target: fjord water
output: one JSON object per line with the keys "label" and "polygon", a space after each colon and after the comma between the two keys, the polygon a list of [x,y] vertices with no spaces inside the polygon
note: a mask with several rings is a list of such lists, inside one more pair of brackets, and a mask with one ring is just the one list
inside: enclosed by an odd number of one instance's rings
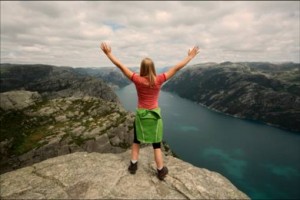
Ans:
{"label": "fjord water", "polygon": [[[245,193],[252,199],[300,199],[300,133],[295,133],[283,130],[256,122],[236,118],[216,112],[171,93],[167,92],[161,91],[160,95],[159,104],[162,110],[162,115],[164,122],[164,140],[169,144],[171,148],[181,159],[201,168],[206,168],[212,171],[216,171],[229,179],[237,188]],[[135,87],[132,84],[116,91],[116,92],[122,104],[127,110],[135,112],[137,103]]]}

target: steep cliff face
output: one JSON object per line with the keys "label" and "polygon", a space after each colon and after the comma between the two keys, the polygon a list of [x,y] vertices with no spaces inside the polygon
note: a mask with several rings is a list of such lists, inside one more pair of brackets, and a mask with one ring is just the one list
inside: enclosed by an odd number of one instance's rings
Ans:
{"label": "steep cliff face", "polygon": [[21,90],[36,91],[40,93],[43,97],[48,99],[51,98],[66,97],[75,96],[77,97],[92,96],[104,99],[104,100],[109,101],[117,102],[118,100],[117,96],[107,84],[101,79],[85,75],[82,75],[72,68],[70,67],[57,67],[49,65],[28,65],[6,64],[1,64],[0,68],[1,72],[0,75],[1,85],[0,92],[4,92],[12,90]]}
{"label": "steep cliff face", "polygon": [[0,176],[0,195],[1,199],[70,199],[250,199],[245,194],[237,189],[229,180],[217,173],[200,168],[194,166],[171,156],[164,156],[165,163],[169,169],[169,173],[164,181],[159,181],[155,175],[155,164],[153,160],[152,146],[141,148],[137,174],[132,175],[127,171],[130,155],[130,150],[120,154],[107,154],[80,152],[70,154],[49,159],[34,165],[3,174]]}
{"label": "steep cliff face", "polygon": [[177,93],[178,95],[209,107],[218,111],[239,117],[260,121],[278,126],[293,131],[300,131],[300,69],[299,64],[289,64],[278,65],[262,63],[233,63],[227,62],[225,63],[208,65],[188,68],[180,73],[164,85],[163,90]]}
{"label": "steep cliff face", "polygon": [[78,151],[99,152],[124,152],[131,144],[133,140],[133,121],[134,115],[124,110],[118,103],[106,101],[100,98],[86,96],[81,98],[77,97],[71,97],[43,100],[37,92],[21,91],[12,91],[10,92],[0,93],[1,102],[0,115],[1,130],[0,141],[0,150],[1,154],[0,169],[1,173],[12,170],[53,157]]}

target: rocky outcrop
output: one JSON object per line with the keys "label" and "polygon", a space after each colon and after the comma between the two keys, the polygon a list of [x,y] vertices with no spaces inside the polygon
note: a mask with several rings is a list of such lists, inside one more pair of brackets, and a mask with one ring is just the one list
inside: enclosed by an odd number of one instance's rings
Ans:
{"label": "rocky outcrop", "polygon": [[4,110],[10,110],[8,109],[17,110],[23,109],[25,108],[33,105],[42,100],[42,99],[38,92],[22,91],[12,91],[8,92],[0,93],[0,107]]}
{"label": "rocky outcrop", "polygon": [[12,101],[20,104],[14,104],[13,109],[8,109],[7,104],[3,103],[1,97],[0,120],[1,124],[0,149],[1,154],[0,163],[0,172],[2,173],[35,163],[53,157],[79,151],[110,153],[115,153],[124,152],[131,144],[133,140],[133,124],[134,114],[124,110],[120,104],[106,101],[100,98],[86,96],[82,98],[75,97],[61,98],[32,102],[28,107],[28,102],[22,106],[24,102],[19,101],[39,94],[35,92],[17,91],[12,92],[4,93],[0,94],[5,97],[10,96],[18,97]]}
{"label": "rocky outcrop", "polygon": [[62,97],[69,97],[73,96],[78,97],[91,96],[103,99],[107,101],[117,102],[119,101],[117,96],[109,86],[101,79],[85,75],[81,75],[74,69],[70,67],[58,67],[50,65],[29,65],[7,64],[1,64],[0,67],[1,72],[0,75],[1,86],[0,91],[3,92],[14,90],[19,90],[36,91],[44,98],[51,99]]}
{"label": "rocky outcrop", "polygon": [[216,64],[212,63],[207,65],[201,65],[188,68],[180,72],[163,86],[163,90],[177,93],[180,96],[189,99],[206,106],[214,110],[238,117],[259,121],[293,131],[300,132],[300,68],[299,64],[288,63],[284,64],[256,63],[238,63],[224,62],[226,63]]}
{"label": "rocky outcrop", "polygon": [[104,154],[96,153],[78,152],[54,158],[11,172],[6,173],[1,175],[0,184],[1,189],[0,194],[1,199],[250,199],[245,194],[237,189],[229,180],[217,173],[196,167],[171,156],[165,156],[164,160],[169,169],[169,173],[164,181],[159,181],[155,175],[155,164],[153,160],[153,151],[151,146],[140,149],[140,159],[137,173],[133,176],[127,171],[130,155],[130,150],[120,154]]}

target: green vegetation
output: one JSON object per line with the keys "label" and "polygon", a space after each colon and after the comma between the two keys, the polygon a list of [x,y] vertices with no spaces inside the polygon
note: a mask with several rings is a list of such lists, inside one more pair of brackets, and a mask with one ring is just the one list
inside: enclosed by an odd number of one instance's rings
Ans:
{"label": "green vegetation", "polygon": [[81,136],[77,136],[71,135],[72,141],[69,142],[69,144],[75,143],[76,145],[80,146],[86,142],[84,141],[91,140],[95,140],[95,138],[91,137],[89,137],[85,138]]}
{"label": "green vegetation", "polygon": [[67,138],[68,138],[70,134],[68,133],[66,133],[61,137],[60,142],[61,142]]}
{"label": "green vegetation", "polygon": [[12,145],[8,152],[9,154],[14,153],[17,151],[19,144],[20,146],[23,142],[25,137],[26,137],[25,126],[22,125],[27,117],[27,116],[23,114],[23,113],[19,111],[15,111],[5,112],[1,109],[0,116],[0,122],[1,126],[0,133],[0,141],[8,140],[8,141],[12,140]]}
{"label": "green vegetation", "polygon": [[91,107],[95,105],[95,103],[93,102],[84,102],[83,105],[82,109],[85,114],[87,115],[89,114],[88,110],[89,111]]}
{"label": "green vegetation", "polygon": [[1,66],[0,71],[0,75],[1,75],[8,72],[8,69],[6,68],[2,68]]}
{"label": "green vegetation", "polygon": [[114,124],[113,127],[115,127],[119,126],[119,124],[123,123],[126,119],[127,118],[121,115]]}
{"label": "green vegetation", "polygon": [[[0,131],[0,141],[8,140],[12,140],[12,144],[10,149],[8,151],[9,154],[14,154],[19,155],[24,153],[34,148],[41,146],[39,141],[47,136],[53,134],[47,129],[50,124],[53,124],[53,120],[51,118],[43,116],[29,116],[25,115],[22,111],[7,111],[1,110],[0,115],[1,130]],[[46,125],[40,125],[44,123]]]}
{"label": "green vegetation", "polygon": [[[83,126],[85,131],[91,131],[98,127],[107,126],[104,131],[103,129],[99,135],[106,133],[110,128],[117,127],[126,120],[126,113],[119,111],[116,105],[108,103],[100,99],[90,99],[86,100],[82,99],[72,99],[68,100],[63,98],[62,99],[44,100],[21,111],[16,111],[10,110],[8,111],[0,110],[0,119],[1,127],[0,142],[6,140],[11,142],[7,150],[9,155],[21,155],[33,149],[38,148],[48,143],[47,137],[55,134],[65,132],[59,141],[61,142],[68,138],[69,144],[75,143],[76,145],[80,146],[88,140],[95,139],[94,137],[74,136],[71,131],[78,126]],[[64,119],[56,121],[58,116],[66,116],[67,120]],[[119,145],[123,148],[129,148],[128,144],[124,143]],[[133,127],[133,126],[129,127],[130,131]],[[42,110],[46,111],[44,114]]]}
{"label": "green vegetation", "polygon": [[128,131],[130,131],[134,128],[133,125],[129,125],[128,127]]}
{"label": "green vegetation", "polygon": [[280,72],[274,74],[274,78],[288,82],[298,84],[300,84],[300,70],[290,70],[292,71]]}

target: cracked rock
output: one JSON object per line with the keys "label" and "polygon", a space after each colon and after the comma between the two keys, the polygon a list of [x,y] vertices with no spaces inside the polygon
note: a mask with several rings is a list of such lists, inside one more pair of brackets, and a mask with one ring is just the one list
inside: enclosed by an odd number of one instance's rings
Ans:
{"label": "cracked rock", "polygon": [[56,199],[64,199],[68,198],[75,199],[176,199],[249,199],[249,197],[239,190],[227,179],[218,173],[196,167],[179,159],[169,156],[164,156],[165,165],[169,167],[169,173],[164,181],[159,181],[156,176],[156,169],[153,157],[153,151],[151,145],[140,149],[140,157],[138,165],[138,172],[134,175],[130,174],[127,170],[130,158],[130,150],[120,154],[104,153],[96,153],[78,152],[49,159],[39,163],[10,172],[1,175],[0,184],[1,188],[0,195],[0,199],[23,199],[27,198]]}

